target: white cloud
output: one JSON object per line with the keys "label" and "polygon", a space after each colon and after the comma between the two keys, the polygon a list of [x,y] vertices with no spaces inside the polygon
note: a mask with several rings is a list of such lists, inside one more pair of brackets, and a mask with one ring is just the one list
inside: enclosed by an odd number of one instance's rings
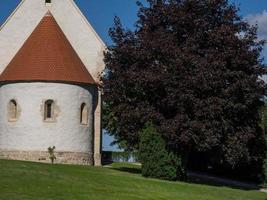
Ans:
{"label": "white cloud", "polygon": [[265,10],[261,13],[250,15],[244,18],[248,21],[249,24],[254,25],[258,25],[258,32],[260,39],[267,39],[267,11]]}
{"label": "white cloud", "polygon": [[[258,27],[258,38],[261,40],[267,40],[267,10],[264,10],[262,13],[252,14],[245,17],[245,20],[251,25],[257,25]],[[262,53],[263,57],[264,55],[265,62],[266,64],[267,60],[267,46],[266,44]]]}

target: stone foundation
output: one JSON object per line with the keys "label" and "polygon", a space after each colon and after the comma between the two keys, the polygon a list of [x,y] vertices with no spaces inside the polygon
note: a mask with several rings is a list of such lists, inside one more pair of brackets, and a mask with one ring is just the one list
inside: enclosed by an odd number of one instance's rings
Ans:
{"label": "stone foundation", "polygon": [[[0,150],[0,159],[18,160],[27,161],[41,162],[46,163],[50,163],[49,153],[44,151],[18,151]],[[93,165],[93,155],[89,153],[69,152],[55,152],[56,159],[54,163],[57,164],[69,164],[88,165]]]}

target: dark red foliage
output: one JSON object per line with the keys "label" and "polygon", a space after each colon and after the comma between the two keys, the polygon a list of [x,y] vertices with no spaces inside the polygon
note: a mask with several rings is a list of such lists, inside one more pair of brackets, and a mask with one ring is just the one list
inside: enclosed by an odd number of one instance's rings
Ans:
{"label": "dark red foliage", "polygon": [[169,149],[181,152],[185,155],[192,151],[213,151],[218,162],[223,162],[233,166],[243,163],[261,161],[264,155],[264,136],[259,125],[259,110],[263,103],[262,99],[266,91],[266,84],[258,78],[267,72],[260,58],[263,42],[257,40],[256,28],[250,26],[241,20],[237,13],[237,9],[226,0],[148,0],[148,8],[139,3],[140,8],[135,31],[122,29],[119,18],[115,18],[115,26],[109,30],[114,43],[104,57],[107,69],[103,81],[105,116],[105,127],[116,139],[120,143],[131,149],[138,148],[139,133],[146,122],[151,121],[155,124],[164,137]]}

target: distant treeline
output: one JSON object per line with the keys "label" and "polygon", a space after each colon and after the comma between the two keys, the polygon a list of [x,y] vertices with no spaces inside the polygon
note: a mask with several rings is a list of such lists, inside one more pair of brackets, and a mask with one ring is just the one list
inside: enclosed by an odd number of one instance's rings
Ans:
{"label": "distant treeline", "polygon": [[103,151],[102,154],[102,159],[104,164],[107,164],[113,162],[138,162],[138,152],[134,152],[124,151],[120,152],[112,151]]}

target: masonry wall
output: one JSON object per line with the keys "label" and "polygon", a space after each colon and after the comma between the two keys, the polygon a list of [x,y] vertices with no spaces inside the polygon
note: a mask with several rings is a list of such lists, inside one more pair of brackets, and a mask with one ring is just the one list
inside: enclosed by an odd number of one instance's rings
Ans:
{"label": "masonry wall", "polygon": [[[14,83],[0,86],[0,105],[1,109],[0,116],[0,157],[4,158],[24,160],[45,161],[49,161],[47,151],[48,146],[55,146],[58,158],[57,161],[61,163],[93,164],[93,146],[94,114],[95,88],[84,88],[77,85],[64,84],[60,83]],[[49,99],[55,100],[55,122],[44,122],[44,102]],[[17,121],[8,121],[8,104],[11,99],[15,99],[18,105],[18,117]],[[80,124],[80,110],[82,102],[88,105],[89,116],[87,125]]]}

